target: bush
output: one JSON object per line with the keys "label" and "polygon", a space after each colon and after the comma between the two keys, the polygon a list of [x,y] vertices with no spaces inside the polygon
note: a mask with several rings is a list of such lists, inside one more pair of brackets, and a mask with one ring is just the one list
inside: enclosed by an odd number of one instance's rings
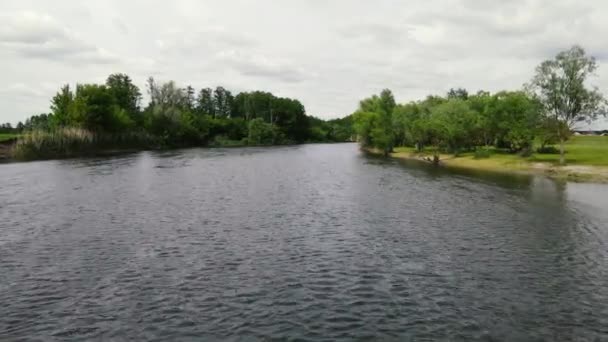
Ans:
{"label": "bush", "polygon": [[560,153],[559,149],[553,146],[543,146],[545,147],[541,147],[537,148],[536,152],[540,154],[558,154]]}
{"label": "bush", "polygon": [[231,139],[228,137],[224,135],[219,135],[214,137],[209,146],[214,147],[235,147],[246,146],[248,142],[246,137],[239,140]]}
{"label": "bush", "polygon": [[275,126],[265,122],[261,118],[257,118],[249,121],[249,130],[247,140],[249,145],[270,145],[279,143],[282,141],[282,137],[281,133],[277,130]]}
{"label": "bush", "polygon": [[522,157],[530,157],[532,155],[533,151],[534,150],[530,147],[526,147],[519,151],[518,154]]}
{"label": "bush", "polygon": [[481,149],[477,149],[474,154],[474,159],[483,159],[488,158],[491,156],[491,152],[489,149],[485,148],[479,148]]}

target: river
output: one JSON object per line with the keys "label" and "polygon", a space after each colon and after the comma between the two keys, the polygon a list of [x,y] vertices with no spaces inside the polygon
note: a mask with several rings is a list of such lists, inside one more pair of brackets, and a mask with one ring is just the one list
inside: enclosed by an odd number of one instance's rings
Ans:
{"label": "river", "polygon": [[0,340],[139,340],[164,341],[235,340],[272,340],[331,341],[340,340],[585,341],[608,340],[608,187],[602,185],[557,183],[541,177],[501,176],[439,170],[429,166],[371,157],[359,151],[355,143],[261,148],[191,149],[163,152],[146,152],[112,157],[0,164]]}

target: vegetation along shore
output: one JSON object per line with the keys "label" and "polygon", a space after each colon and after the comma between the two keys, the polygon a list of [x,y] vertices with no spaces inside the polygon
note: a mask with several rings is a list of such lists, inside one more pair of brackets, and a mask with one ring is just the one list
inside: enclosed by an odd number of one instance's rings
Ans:
{"label": "vegetation along shore", "polygon": [[581,47],[575,46],[568,50],[561,52],[553,59],[542,62],[537,68],[530,82],[520,90],[491,93],[483,90],[471,95],[464,89],[451,89],[446,96],[430,95],[423,100],[401,104],[397,104],[391,91],[386,89],[379,94],[361,101],[358,109],[353,115],[354,129],[363,148],[371,152],[398,158],[413,159],[431,163],[438,166],[478,169],[501,172],[540,173],[556,178],[579,181],[608,182],[608,136],[576,136],[572,134],[577,124],[585,121],[592,122],[600,115],[606,115],[606,101],[597,88],[588,85],[597,68],[595,59],[587,55]]}
{"label": "vegetation along shore", "polygon": [[97,154],[109,151],[175,148],[175,147],[273,145],[312,142],[339,142],[352,140],[350,118],[323,120],[307,115],[303,104],[295,99],[278,97],[268,92],[260,91],[242,92],[235,95],[221,86],[196,90],[192,86],[180,87],[173,81],[159,84],[152,78],[148,79],[146,89],[149,96],[149,103],[141,108],[142,96],[140,90],[127,74],[111,74],[104,84],[79,84],[73,89],[67,84],[51,99],[51,112],[35,115],[15,126],[4,124],[0,126],[0,158],[23,160],[59,158]]}

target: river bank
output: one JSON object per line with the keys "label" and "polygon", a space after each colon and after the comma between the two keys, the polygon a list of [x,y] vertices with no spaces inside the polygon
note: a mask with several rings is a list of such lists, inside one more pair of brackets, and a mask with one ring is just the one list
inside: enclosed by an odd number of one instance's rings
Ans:
{"label": "river bank", "polygon": [[[545,155],[534,155],[530,157],[522,157],[516,154],[498,153],[491,154],[489,158],[475,158],[474,153],[464,153],[457,156],[446,154],[440,154],[439,167],[473,170],[501,173],[536,175],[543,175],[554,179],[574,182],[593,183],[608,183],[608,165],[601,165],[603,155],[598,155],[598,165],[591,165],[588,161],[573,157],[571,162],[566,165],[560,165]],[[390,158],[418,161],[422,163],[432,163],[432,152],[417,152],[412,148],[398,147],[390,154]],[[365,148],[365,151],[372,154],[381,155],[381,151],[375,149]]]}
{"label": "river bank", "polygon": [[[206,148],[210,149],[223,148],[267,147],[276,146],[285,146],[300,145],[293,143],[271,144],[249,144],[245,141],[225,140],[217,140],[207,145],[197,146],[198,145],[188,146],[168,146],[142,147],[99,148],[87,150],[73,151],[69,153],[39,155],[29,158],[22,158],[16,157],[13,150],[18,139],[9,141],[4,141],[0,142],[0,163],[20,162],[42,160],[54,160],[76,158],[99,157],[119,155],[147,151],[167,151],[188,148]],[[304,144],[338,144],[343,142],[307,142]]]}

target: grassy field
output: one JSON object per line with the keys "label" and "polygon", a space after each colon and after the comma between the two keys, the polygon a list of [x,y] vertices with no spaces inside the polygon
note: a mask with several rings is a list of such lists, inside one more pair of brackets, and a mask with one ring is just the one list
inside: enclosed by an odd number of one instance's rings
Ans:
{"label": "grassy field", "polygon": [[[566,143],[566,166],[559,165],[559,154],[543,154],[535,153],[528,158],[498,150],[492,150],[489,158],[476,159],[473,152],[462,153],[457,156],[446,154],[440,155],[441,163],[446,166],[462,168],[504,172],[546,173],[554,177],[577,181],[589,181],[608,182],[608,137],[596,136],[574,136]],[[432,150],[426,150],[419,154],[411,147],[397,147],[392,155],[397,158],[412,159],[424,159],[432,156]]]}
{"label": "grassy field", "polygon": [[1,142],[15,138],[19,137],[19,134],[18,134],[0,133],[0,142]]}
{"label": "grassy field", "polygon": [[[608,136],[573,136],[566,144],[566,160],[567,164],[580,165],[585,165],[608,166]],[[548,162],[554,164],[559,164],[559,154],[535,154],[528,160],[536,162]]]}

